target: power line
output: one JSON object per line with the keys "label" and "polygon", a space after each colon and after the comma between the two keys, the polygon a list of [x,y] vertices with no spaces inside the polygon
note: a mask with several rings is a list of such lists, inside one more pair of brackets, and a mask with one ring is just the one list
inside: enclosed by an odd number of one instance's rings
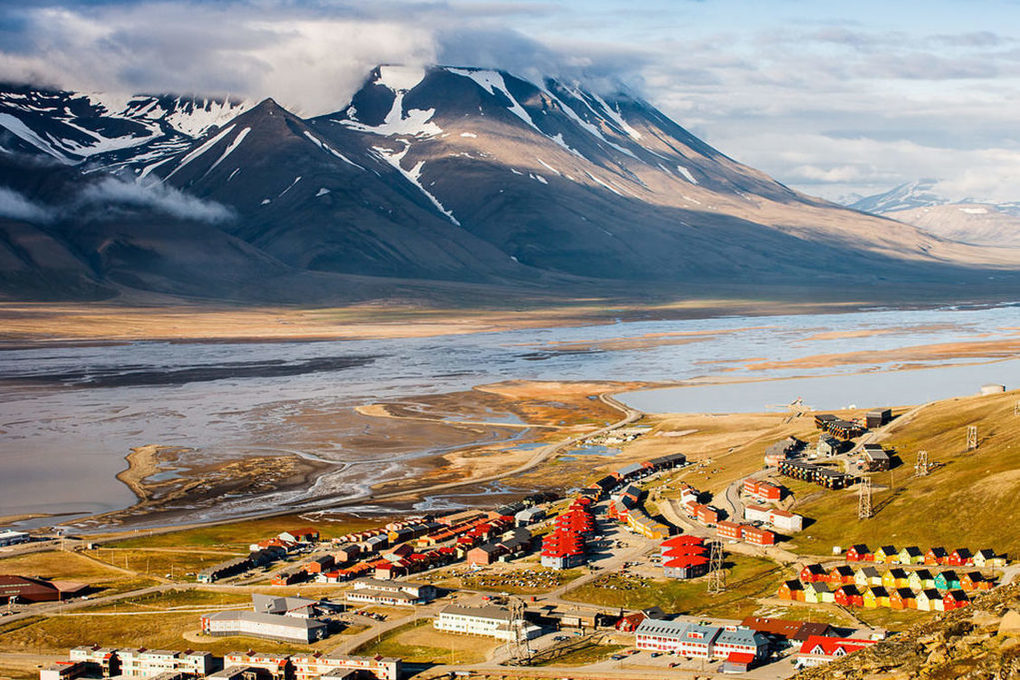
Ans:
{"label": "power line", "polygon": [[872,515],[872,483],[870,477],[866,476],[862,478],[858,492],[858,516],[859,520],[869,519]]}
{"label": "power line", "polygon": [[726,576],[723,567],[723,557],[722,544],[718,541],[711,542],[709,572],[709,578],[707,592],[711,594],[718,594],[724,592],[726,588]]}

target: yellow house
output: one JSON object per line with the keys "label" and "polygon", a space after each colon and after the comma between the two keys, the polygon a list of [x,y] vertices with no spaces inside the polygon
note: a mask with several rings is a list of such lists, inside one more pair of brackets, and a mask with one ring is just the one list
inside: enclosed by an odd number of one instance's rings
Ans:
{"label": "yellow house", "polygon": [[805,602],[817,604],[834,601],[834,595],[831,591],[827,583],[818,582],[808,583],[804,585]]}
{"label": "yellow house", "polygon": [[894,563],[898,563],[899,559],[899,551],[893,546],[884,546],[875,551],[874,556],[874,562],[879,563],[885,563],[889,564]]}
{"label": "yellow house", "polygon": [[863,604],[864,608],[873,609],[878,608],[877,598],[872,588],[867,590],[863,591]]}
{"label": "yellow house", "polygon": [[898,554],[898,559],[900,564],[924,564],[925,554],[917,547],[904,547]]}
{"label": "yellow house", "polygon": [[909,587],[909,577],[905,570],[898,568],[894,568],[885,572],[882,577],[882,584],[886,589],[890,590]]}

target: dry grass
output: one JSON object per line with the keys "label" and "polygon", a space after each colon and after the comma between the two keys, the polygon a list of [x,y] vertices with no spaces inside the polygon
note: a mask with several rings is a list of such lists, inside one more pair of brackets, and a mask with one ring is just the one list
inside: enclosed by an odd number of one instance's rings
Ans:
{"label": "dry grass", "polygon": [[416,663],[445,663],[468,664],[485,661],[498,644],[493,638],[461,635],[435,630],[428,619],[401,626],[385,634],[377,641],[373,641],[358,648],[354,653],[362,655],[378,655],[402,658],[405,662]]}
{"label": "dry grass", "polygon": [[[876,548],[879,544],[914,545],[926,549],[931,546],[968,547],[974,550],[988,548],[1016,557],[1020,551],[1020,526],[1015,521],[1016,499],[1020,493],[1020,417],[1013,415],[1020,391],[1000,395],[952,399],[926,407],[913,420],[891,428],[882,445],[895,448],[905,464],[891,473],[876,473],[874,484],[885,488],[874,491],[875,516],[869,520],[857,521],[857,496],[851,492],[828,492],[799,503],[796,511],[816,520],[796,538],[797,549],[808,554],[828,554],[833,545],[845,546],[860,542]],[[930,460],[941,464],[926,477],[913,478],[913,465],[918,449],[928,450]],[[977,425],[980,442],[979,450],[967,453],[965,449],[967,425]]]}
{"label": "dry grass", "polygon": [[157,584],[155,580],[123,572],[96,562],[76,553],[55,550],[27,554],[0,560],[0,573],[86,583],[101,595],[107,595],[142,588]]}

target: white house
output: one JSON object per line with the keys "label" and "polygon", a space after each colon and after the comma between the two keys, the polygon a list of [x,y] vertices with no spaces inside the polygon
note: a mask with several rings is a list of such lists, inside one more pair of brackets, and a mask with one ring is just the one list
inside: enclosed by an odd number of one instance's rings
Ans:
{"label": "white house", "polygon": [[[500,640],[510,641],[514,639],[516,633],[512,627],[512,616],[508,610],[496,606],[466,607],[452,605],[442,609],[433,621],[434,629],[450,632],[493,637]],[[541,628],[521,620],[519,623],[525,639],[531,639],[541,634]]]}

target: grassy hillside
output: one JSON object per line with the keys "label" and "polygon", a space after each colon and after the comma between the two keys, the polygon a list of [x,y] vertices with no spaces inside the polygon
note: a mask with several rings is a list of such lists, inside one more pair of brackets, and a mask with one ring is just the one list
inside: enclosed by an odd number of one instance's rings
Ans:
{"label": "grassy hillside", "polygon": [[[956,398],[924,407],[915,417],[890,427],[881,443],[896,450],[904,464],[891,472],[876,473],[873,479],[875,515],[867,521],[857,520],[857,494],[848,491],[816,493],[798,503],[796,510],[815,521],[796,538],[797,550],[812,554],[827,554],[833,546],[861,542],[874,548],[881,544],[954,547],[990,548],[1016,558],[1020,553],[1020,525],[1014,520],[1020,488],[1020,417],[1014,414],[1020,390],[997,395]],[[927,477],[913,477],[917,450],[928,450],[929,460],[938,464]],[[979,449],[966,452],[966,430],[972,424],[978,427]]]}

